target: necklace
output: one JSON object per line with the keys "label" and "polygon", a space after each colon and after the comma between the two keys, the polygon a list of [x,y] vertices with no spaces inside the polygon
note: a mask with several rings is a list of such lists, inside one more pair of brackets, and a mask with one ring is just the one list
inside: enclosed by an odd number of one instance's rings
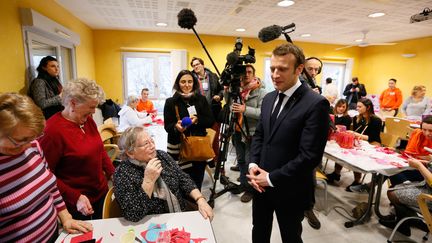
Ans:
{"label": "necklace", "polygon": [[83,133],[85,134],[84,125],[85,124],[76,124],[78,123],[77,122],[69,118],[62,112],[62,114],[61,112],[62,117],[71,122],[78,125],[78,126]]}

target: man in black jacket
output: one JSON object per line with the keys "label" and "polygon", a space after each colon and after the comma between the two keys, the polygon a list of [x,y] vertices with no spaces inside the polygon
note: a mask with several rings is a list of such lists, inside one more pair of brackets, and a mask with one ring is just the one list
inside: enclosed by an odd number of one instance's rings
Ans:
{"label": "man in black jacket", "polygon": [[364,84],[360,84],[357,76],[352,78],[352,83],[347,85],[343,93],[343,95],[345,95],[349,105],[349,109],[354,110],[356,109],[358,100],[362,97],[366,96],[367,94]]}

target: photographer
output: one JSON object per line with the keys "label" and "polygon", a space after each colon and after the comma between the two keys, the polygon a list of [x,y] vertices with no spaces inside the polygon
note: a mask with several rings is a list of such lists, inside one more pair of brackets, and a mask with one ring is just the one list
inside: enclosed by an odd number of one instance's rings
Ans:
{"label": "photographer", "polygon": [[343,95],[345,95],[349,105],[349,109],[354,111],[357,107],[357,103],[360,98],[366,96],[367,94],[366,90],[364,85],[359,83],[358,77],[353,77],[352,79],[352,83],[347,85],[344,90]]}
{"label": "photographer", "polygon": [[[258,120],[261,113],[261,107],[262,101],[266,93],[261,84],[259,78],[255,77],[255,68],[249,64],[246,65],[246,73],[244,77],[242,77],[240,94],[241,102],[239,103],[233,103],[232,110],[237,115],[238,125],[236,125],[235,132],[232,137],[232,141],[236,151],[237,160],[240,171],[240,187],[238,188],[239,192],[245,191],[240,200],[245,203],[253,199],[253,188],[248,184],[246,176],[248,169],[248,165],[250,161],[250,155],[249,157],[251,138],[255,131]],[[241,129],[245,132],[246,137],[242,134]]]}

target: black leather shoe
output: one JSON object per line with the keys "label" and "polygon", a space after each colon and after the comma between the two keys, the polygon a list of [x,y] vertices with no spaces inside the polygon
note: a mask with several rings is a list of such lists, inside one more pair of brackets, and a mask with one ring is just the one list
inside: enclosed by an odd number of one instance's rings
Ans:
{"label": "black leather shoe", "polygon": [[233,165],[235,166],[231,166],[230,169],[230,170],[235,171],[240,171],[239,167],[237,166],[239,165]]}
{"label": "black leather shoe", "polygon": [[334,172],[330,174],[326,174],[328,184],[329,183],[334,183],[334,181],[340,181],[340,179],[341,175],[337,174]]}
{"label": "black leather shoe", "polygon": [[310,210],[306,210],[304,213],[304,215],[308,220],[309,225],[314,229],[320,229],[321,225],[319,220],[318,219],[315,215],[312,209]]}
{"label": "black leather shoe", "polygon": [[[411,236],[411,232],[410,227],[406,224],[409,222],[405,222],[396,230],[406,236]],[[385,220],[379,219],[379,223],[384,226],[391,229],[394,229],[397,223],[397,221],[393,220]]]}
{"label": "black leather shoe", "polygon": [[239,194],[245,191],[244,187],[240,185],[235,186],[234,188],[230,189],[230,192],[233,194]]}
{"label": "black leather shoe", "polygon": [[253,198],[253,193],[248,191],[245,191],[243,195],[241,197],[241,199],[240,197],[241,202],[246,203],[252,200]]}

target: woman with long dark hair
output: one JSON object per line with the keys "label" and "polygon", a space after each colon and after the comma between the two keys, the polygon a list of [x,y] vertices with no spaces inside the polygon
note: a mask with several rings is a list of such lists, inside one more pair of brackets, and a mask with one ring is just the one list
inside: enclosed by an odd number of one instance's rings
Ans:
{"label": "woman with long dark hair", "polygon": [[59,80],[59,65],[57,59],[51,56],[45,56],[40,62],[38,68],[37,66],[38,76],[31,82],[28,94],[42,110],[46,120],[59,111],[63,110],[60,95],[62,91],[62,85]]}
{"label": "woman with long dark hair", "polygon": [[[176,91],[172,97],[167,99],[164,108],[164,123],[165,129],[168,134],[168,145],[167,152],[176,160],[178,160],[182,132],[187,136],[193,135],[196,136],[206,136],[206,128],[210,128],[214,122],[214,118],[209,105],[205,97],[195,90],[199,89],[198,79],[194,76],[190,70],[182,70],[179,73],[175,81],[173,88]],[[183,171],[190,175],[192,179],[196,184],[199,190],[201,189],[206,163],[205,161],[180,161],[179,164]],[[182,117],[190,117],[191,121],[190,125],[186,127],[182,127]],[[177,107],[180,120],[177,118],[176,106]]]}

